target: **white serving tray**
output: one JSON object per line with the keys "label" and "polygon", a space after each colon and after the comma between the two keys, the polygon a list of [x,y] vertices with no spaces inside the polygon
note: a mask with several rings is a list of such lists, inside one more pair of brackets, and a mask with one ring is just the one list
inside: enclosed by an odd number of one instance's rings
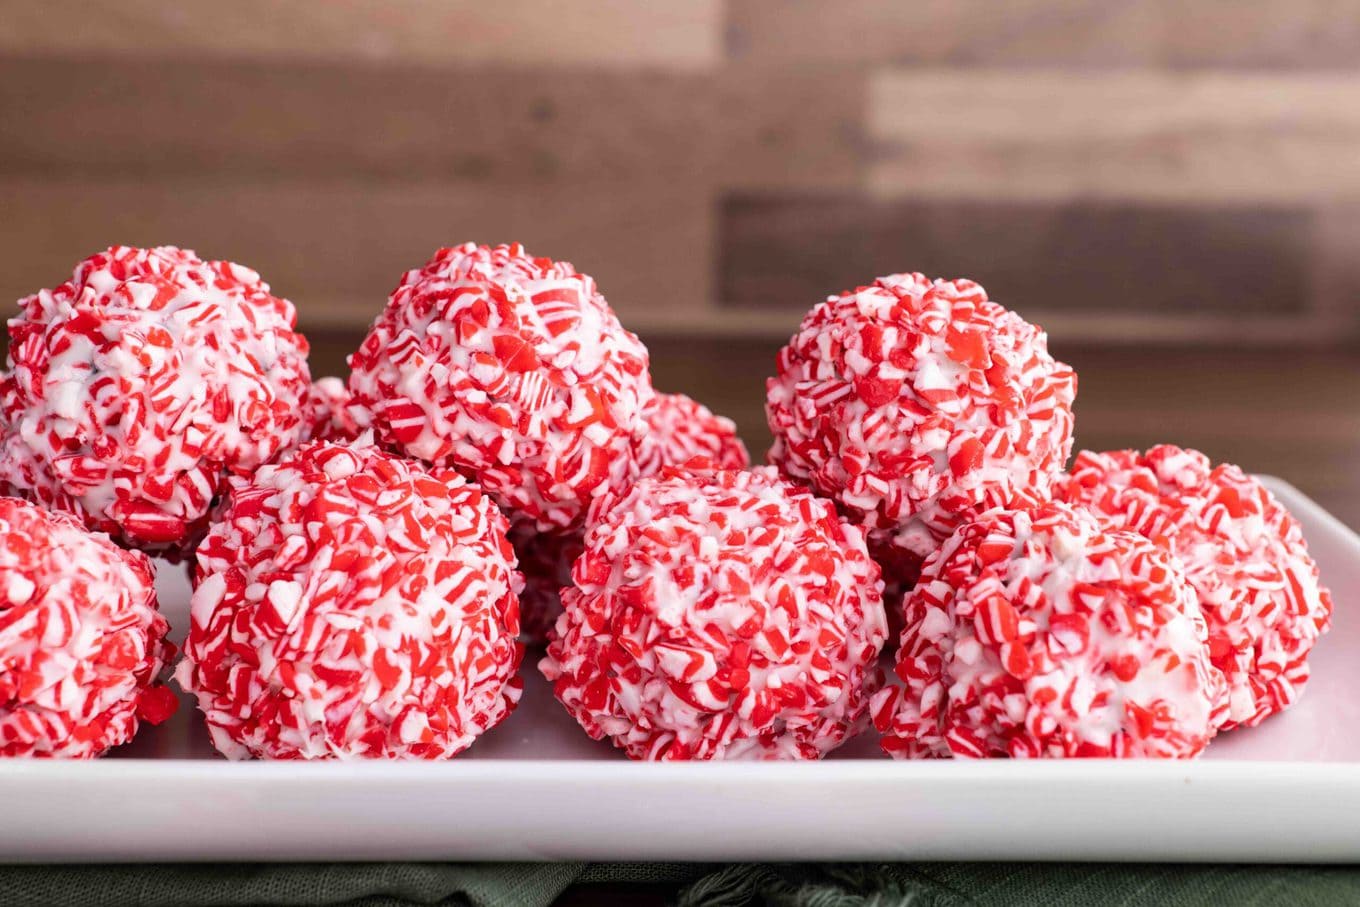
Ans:
{"label": "white serving tray", "polygon": [[[1103,760],[894,762],[880,756],[871,733],[820,763],[641,764],[629,762],[606,744],[591,742],[556,703],[528,657],[524,700],[519,710],[460,757],[447,763],[230,763],[213,756],[195,710],[186,705],[166,726],[147,730],[114,757],[92,762],[0,761],[0,861],[331,860],[857,860],[991,859],[1321,862],[1360,860],[1360,617],[1352,610],[1360,588],[1360,538],[1287,483],[1268,477],[1267,483],[1298,518],[1335,599],[1334,628],[1315,650],[1313,680],[1298,707],[1258,728],[1226,734],[1199,761],[1177,763]],[[184,628],[188,589],[178,568],[161,570],[164,601],[173,624]]]}

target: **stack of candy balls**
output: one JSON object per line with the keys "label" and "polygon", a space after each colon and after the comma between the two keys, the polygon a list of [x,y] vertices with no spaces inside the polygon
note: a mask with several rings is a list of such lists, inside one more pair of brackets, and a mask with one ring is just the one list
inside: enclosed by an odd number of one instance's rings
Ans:
{"label": "stack of candy balls", "polygon": [[[765,392],[773,443],[764,466],[753,466],[734,424],[691,398],[654,389],[646,347],[623,327],[594,280],[566,262],[471,243],[443,249],[401,278],[341,378],[312,376],[294,307],[247,268],[178,249],[114,247],[78,263],[68,281],[19,301],[0,394],[0,756],[97,757],[176,712],[170,679],[195,700],[215,749],[230,759],[450,759],[511,715],[525,691],[520,669],[529,646],[554,695],[587,734],[641,760],[818,759],[871,727],[895,757],[1195,757],[1221,731],[1254,726],[1298,701],[1332,606],[1296,521],[1256,478],[1182,447],[1072,454],[1077,375],[1049,354],[1045,332],[990,299],[979,284],[906,273],[883,277],[815,305],[779,356]],[[178,653],[154,591],[154,570],[188,568],[194,588]]]}

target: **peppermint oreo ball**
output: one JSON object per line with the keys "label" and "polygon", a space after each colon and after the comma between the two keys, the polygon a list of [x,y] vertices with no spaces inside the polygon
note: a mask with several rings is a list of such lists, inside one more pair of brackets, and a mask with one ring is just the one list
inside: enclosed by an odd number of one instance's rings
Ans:
{"label": "peppermint oreo ball", "polygon": [[1329,627],[1332,604],[1328,590],[1320,584],[1318,567],[1309,554],[1298,523],[1261,482],[1231,464],[1212,465],[1208,457],[1197,451],[1163,444],[1146,451],[1081,452],[1056,492],[1062,499],[1085,506],[1116,527],[1134,531],[1168,547],[1182,562],[1207,623],[1212,663],[1227,676],[1230,708],[1223,729],[1254,725],[1295,703],[1309,678],[1308,656],[1317,640]]}
{"label": "peppermint oreo ball", "polygon": [[173,558],[186,554],[201,536],[212,500],[224,487],[228,472],[246,473],[296,442],[301,428],[300,415],[309,384],[306,341],[296,331],[293,304],[273,295],[255,272],[230,262],[203,261],[190,251],[169,247],[146,249],[115,247],[80,262],[69,281],[21,300],[21,314],[9,322],[8,370],[0,379],[0,482],[9,492],[79,516],[89,528],[107,532],[126,545]]}
{"label": "peppermint oreo ball", "polygon": [[772,469],[745,472],[664,470],[661,477],[642,479],[627,492],[602,498],[592,506],[583,555],[577,560],[547,655],[539,665],[558,698],[593,739],[609,739],[634,759],[817,759],[859,730],[877,677],[876,660],[887,636],[878,568],[868,556],[861,531],[838,518],[833,505],[780,480]]}
{"label": "peppermint oreo ball", "polygon": [[639,447],[639,471],[642,476],[658,475],[664,467],[681,465],[696,457],[704,458],[711,466],[722,469],[744,469],[750,465],[749,455],[731,419],[717,415],[701,403],[683,394],[656,393],[654,405],[646,413],[646,432]]}
{"label": "peppermint oreo ball", "polygon": [[885,751],[896,757],[1190,757],[1200,753],[1215,733],[1227,707],[1225,679],[1210,661],[1206,627],[1193,590],[1176,560],[1163,548],[1134,533],[1107,529],[1087,510],[1049,502],[1029,511],[994,511],[958,529],[925,563],[920,580],[905,601],[905,623],[895,668],[902,685],[885,688],[874,697],[873,714]]}
{"label": "peppermint oreo ball", "polygon": [[317,378],[308,390],[302,411],[302,433],[297,443],[304,444],[309,441],[356,441],[368,426],[367,414],[354,405],[354,395],[349,392],[349,387],[338,378]]}
{"label": "peppermint oreo ball", "polygon": [[520,584],[503,517],[481,490],[450,469],[427,469],[369,446],[315,442],[232,483],[230,497],[197,552],[197,581],[191,604],[191,625],[176,680],[197,698],[216,748],[230,758],[316,759],[321,758],[444,759],[461,751],[510,712],[520,697],[517,592]]}
{"label": "peppermint oreo ball", "polygon": [[175,696],[157,681],[173,649],[164,641],[168,625],[158,609],[150,562],[145,555],[117,547],[105,534],[90,532],[69,515],[44,511],[30,503],[12,498],[0,498],[0,756],[92,758],[132,739],[142,719],[157,725],[175,711]]}
{"label": "peppermint oreo ball", "polygon": [[440,250],[423,268],[406,273],[351,362],[350,387],[357,403],[371,410],[378,440],[407,456],[456,469],[478,482],[515,522],[533,523],[542,532],[577,528],[592,497],[626,487],[637,474],[637,447],[645,429],[644,412],[652,397],[647,352],[636,336],[624,330],[591,278],[564,262],[529,256],[520,245],[489,247],[470,244]]}
{"label": "peppermint oreo ball", "polygon": [[768,460],[791,479],[835,500],[845,514],[864,528],[890,582],[909,587],[920,564],[954,529],[977,513],[999,506],[1018,506],[1043,500],[1070,453],[1076,375],[1049,355],[1045,333],[989,299],[981,286],[969,280],[930,280],[920,274],[896,274],[832,298],[812,309],[778,357],[776,375],[767,382],[767,420],[775,439]]}
{"label": "peppermint oreo ball", "polygon": [[[711,467],[739,470],[750,465],[749,456],[730,419],[718,415],[686,395],[658,393],[646,416],[647,431],[639,447],[639,469],[642,476],[656,476],[664,467],[682,465],[698,457]],[[521,596],[522,630],[525,641],[536,642],[544,640],[561,610],[560,589],[569,584],[572,565],[583,549],[583,530],[541,533],[531,526],[513,527],[510,536],[525,577],[525,590]]]}

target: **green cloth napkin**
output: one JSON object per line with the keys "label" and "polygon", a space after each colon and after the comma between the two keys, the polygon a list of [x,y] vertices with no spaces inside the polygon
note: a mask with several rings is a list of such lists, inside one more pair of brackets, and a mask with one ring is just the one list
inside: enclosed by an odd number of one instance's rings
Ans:
{"label": "green cloth napkin", "polygon": [[395,907],[413,904],[479,907],[546,907],[572,885],[667,885],[678,907],[735,907],[752,903],[793,907],[962,907],[966,905],[1021,907],[1082,907],[1093,904],[1138,905],[1288,905],[1302,907],[1360,903],[1360,868],[1325,866],[1234,866],[1008,863],[823,864],[643,864],[524,863],[432,864],[214,864],[0,867],[0,904],[71,907],[224,905],[346,905],[350,907]]}

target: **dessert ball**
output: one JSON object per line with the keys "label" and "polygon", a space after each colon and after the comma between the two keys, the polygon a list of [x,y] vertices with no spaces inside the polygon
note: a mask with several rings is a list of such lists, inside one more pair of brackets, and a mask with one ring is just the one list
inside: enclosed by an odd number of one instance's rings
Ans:
{"label": "dessert ball", "polygon": [[788,477],[834,499],[845,514],[865,528],[890,582],[909,585],[923,558],[971,515],[999,506],[1021,506],[1044,499],[1070,453],[1076,375],[1049,355],[1045,333],[989,299],[981,286],[969,280],[930,280],[920,274],[897,274],[830,299],[814,308],[777,359],[777,374],[767,382],[767,418],[775,440],[768,459]]}
{"label": "dessert ball", "polygon": [[116,547],[106,534],[89,532],[70,515],[45,512],[29,502],[0,497],[0,756],[91,758],[132,739],[141,719],[157,725],[175,710],[175,696],[157,680],[172,651],[164,640],[168,624],[159,612],[150,563],[145,555]]}
{"label": "dessert ball", "polygon": [[1198,754],[1213,736],[1227,703],[1224,676],[1210,663],[1206,629],[1190,585],[1172,555],[1135,533],[1105,529],[1090,511],[1050,502],[1028,511],[994,511],[957,530],[925,564],[919,581],[905,603],[906,620],[895,670],[903,685],[880,690],[873,702],[874,725],[883,733],[883,749],[894,757],[1189,757]]}
{"label": "dessert ball", "polygon": [[297,440],[303,401],[310,383],[306,341],[296,331],[293,304],[275,296],[253,271],[229,262],[202,261],[192,252],[171,247],[146,249],[115,247],[78,263],[70,281],[21,300],[21,314],[9,322],[9,371],[0,378],[4,428],[0,435],[0,480],[9,492],[79,516],[89,528],[107,532],[126,545],[172,558],[189,552],[204,528],[210,503],[223,488],[227,471],[247,472]]}
{"label": "dessert ball", "polygon": [[818,759],[858,730],[878,677],[875,665],[886,635],[878,567],[869,559],[861,531],[839,519],[833,505],[780,480],[773,470],[703,472],[666,469],[661,477],[642,479],[627,492],[602,498],[592,505],[583,555],[577,560],[541,671],[553,683],[555,695],[594,739],[608,738],[634,759]]}
{"label": "dessert ball", "polygon": [[197,552],[197,581],[191,602],[191,625],[176,680],[198,698],[216,748],[230,758],[448,758],[507,716],[520,697],[517,592],[520,584],[503,517],[483,493],[451,469],[426,469],[368,446],[315,442],[231,483],[230,497]]}
{"label": "dessert ball", "polygon": [[303,405],[303,420],[299,444],[314,440],[335,441],[355,441],[367,427],[366,414],[353,404],[353,399],[345,382],[335,377],[322,377],[312,384]]}
{"label": "dessert ball", "polygon": [[732,420],[715,414],[704,405],[683,394],[656,393],[654,405],[646,413],[646,431],[639,448],[639,471],[642,476],[655,476],[666,466],[678,466],[696,457],[701,457],[720,469],[744,469],[750,465],[749,455]]}
{"label": "dessert ball", "polygon": [[1059,483],[1057,494],[1065,500],[1086,506],[1118,528],[1132,530],[1170,548],[1183,564],[1207,624],[1212,663],[1226,675],[1229,693],[1228,718],[1222,727],[1251,726],[1294,703],[1309,677],[1308,656],[1319,636],[1328,629],[1332,604],[1296,521],[1262,484],[1231,463],[1215,466],[1200,452],[1163,444],[1148,451],[1081,452],[1069,476]]}
{"label": "dessert ball", "polygon": [[350,386],[357,402],[371,411],[378,440],[405,455],[457,469],[478,482],[516,522],[533,522],[542,532],[577,528],[592,497],[627,486],[636,475],[637,447],[645,430],[644,412],[652,397],[646,349],[634,335],[624,330],[592,280],[567,263],[529,256],[520,245],[489,247],[467,244],[439,251],[422,269],[406,273],[351,362]]}
{"label": "dessert ball", "polygon": [[[749,466],[749,456],[731,420],[717,415],[703,405],[684,395],[658,393],[646,416],[647,430],[639,449],[639,469],[642,476],[655,476],[666,466],[678,466],[698,457],[711,466],[728,469],[741,469]],[[583,549],[583,530],[541,533],[531,525],[513,527],[510,536],[525,577],[525,590],[521,596],[522,628],[523,638],[530,643],[544,640],[561,610],[559,593],[562,587],[569,585],[572,565]]]}

